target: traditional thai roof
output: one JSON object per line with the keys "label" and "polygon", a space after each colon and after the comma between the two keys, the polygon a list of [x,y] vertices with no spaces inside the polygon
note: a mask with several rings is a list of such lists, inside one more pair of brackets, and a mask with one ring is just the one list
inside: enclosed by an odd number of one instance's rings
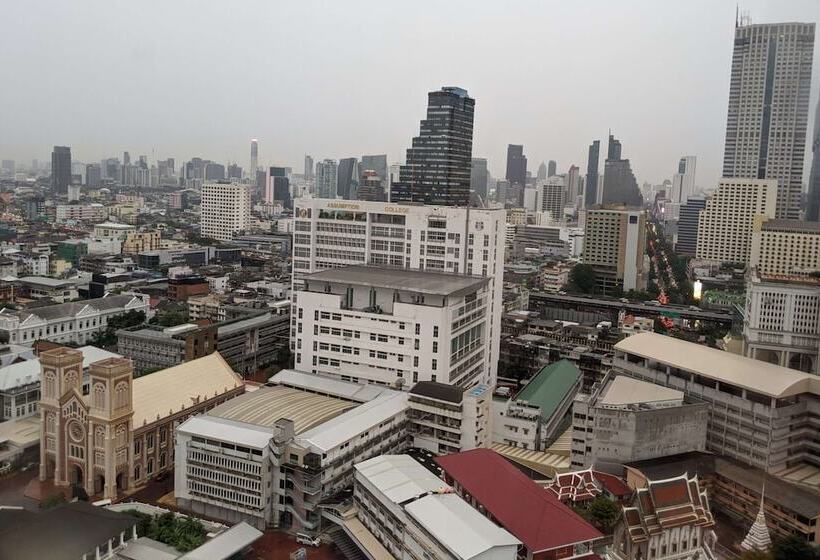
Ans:
{"label": "traditional thai roof", "polygon": [[613,475],[591,469],[569,472],[558,474],[547,487],[562,503],[573,503],[591,500],[603,493],[608,493],[620,499],[631,495],[632,491],[626,484],[617,477]]}

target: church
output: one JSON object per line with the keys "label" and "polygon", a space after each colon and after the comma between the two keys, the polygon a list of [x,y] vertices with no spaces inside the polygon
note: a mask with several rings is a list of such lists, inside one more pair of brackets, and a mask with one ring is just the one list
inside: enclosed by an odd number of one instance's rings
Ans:
{"label": "church", "polygon": [[126,358],[109,358],[90,364],[88,394],[83,394],[83,354],[77,349],[61,347],[41,353],[40,448],[40,481],[53,480],[56,487],[74,486],[83,488],[88,495],[116,499],[119,493],[139,486],[163,472],[173,472],[173,429],[190,416],[202,413],[244,392],[244,382],[217,352],[170,368],[134,379],[132,361]]}

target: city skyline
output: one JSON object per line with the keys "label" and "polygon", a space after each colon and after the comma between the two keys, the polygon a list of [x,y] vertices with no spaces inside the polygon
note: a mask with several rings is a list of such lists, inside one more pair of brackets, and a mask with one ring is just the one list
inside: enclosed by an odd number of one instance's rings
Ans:
{"label": "city skyline", "polygon": [[[584,169],[589,142],[605,138],[609,128],[628,145],[637,181],[662,182],[683,152],[699,157],[698,186],[713,187],[720,173],[734,28],[735,4],[710,6],[710,18],[704,22],[699,4],[678,8],[675,29],[664,27],[669,15],[636,1],[613,13],[602,3],[589,15],[573,7],[527,4],[507,14],[500,6],[477,4],[468,14],[456,7],[425,33],[427,40],[409,55],[402,45],[416,36],[425,9],[406,7],[391,15],[391,30],[376,28],[388,44],[375,54],[369,43],[350,39],[337,50],[326,49],[333,34],[313,44],[297,39],[295,62],[279,56],[280,39],[260,40],[257,33],[218,48],[188,45],[190,28],[182,26],[176,38],[168,26],[178,12],[172,6],[162,26],[140,26],[152,10],[123,8],[124,38],[86,21],[93,3],[72,14],[58,5],[31,18],[28,6],[10,8],[20,25],[0,39],[0,46],[12,54],[9,73],[26,82],[29,95],[22,96],[13,88],[0,94],[0,105],[10,117],[0,138],[1,157],[28,164],[33,158],[46,161],[53,145],[71,145],[73,160],[91,163],[127,150],[157,159],[170,156],[182,161],[197,156],[246,165],[249,139],[259,138],[260,164],[300,168],[305,153],[332,159],[387,152],[389,163],[402,161],[409,134],[416,128],[425,93],[445,85],[463,86],[477,101],[473,157],[487,157],[492,175],[503,177],[507,143],[523,143],[532,162],[554,159],[562,173],[573,163]],[[482,30],[505,36],[505,17],[541,18],[550,27],[583,15],[590,32],[584,35],[586,43],[574,49],[561,48],[562,57],[544,57],[543,53],[560,46],[572,29],[546,33],[546,42],[524,38],[519,61],[499,60],[508,50],[482,44]],[[327,25],[302,16],[312,6],[275,8],[259,4],[217,15],[215,7],[184,15],[196,29],[196,18],[241,18],[254,27],[273,17],[293,22],[283,38],[305,32],[304,24]],[[814,1],[775,5],[767,1],[743,4],[755,23],[817,20],[820,8]],[[72,63],[46,74],[39,71],[49,53],[36,46],[15,47],[36,24],[38,32],[71,33],[66,55]],[[130,78],[106,84],[111,96],[87,96],[87,86],[99,79],[88,69],[105,67],[111,57],[129,61]],[[239,91],[203,69],[227,61],[234,67],[260,73],[260,86]],[[538,88],[562,72],[583,86],[582,66],[597,83],[607,83],[607,94],[576,95],[581,88]],[[439,62],[434,69],[429,64],[432,52],[460,41],[471,52],[470,61]],[[326,63],[333,68],[337,56],[359,55],[356,68],[308,75],[305,69]],[[385,14],[383,8],[369,4],[358,11],[357,25],[370,25]],[[514,72],[529,74],[533,86],[511,91],[503,78]],[[416,78],[398,90],[390,82],[394,73],[411,69]],[[362,75],[380,71],[385,79],[368,82],[368,88],[346,86],[351,77],[358,85]],[[59,104],[47,93],[57,79],[66,84]],[[286,87],[267,88],[268,75],[287,76]],[[635,39],[626,45],[606,41],[622,30]],[[811,94],[809,121],[813,123],[818,91],[815,78]],[[464,17],[444,35],[438,27],[453,22],[457,12]],[[178,80],[179,71],[215,77]],[[360,126],[378,114],[378,127]],[[73,85],[76,77],[91,80],[81,88]],[[156,64],[150,80],[141,67]],[[111,46],[102,52],[94,46],[100,40]],[[94,118],[106,118],[106,127],[95,125]],[[808,178],[809,155],[804,163],[804,182]],[[657,142],[658,136],[675,138],[675,142]],[[247,11],[254,9],[260,17],[247,19]],[[498,22],[492,27],[479,27],[487,20]],[[629,78],[614,80],[616,71]],[[685,84],[675,77],[688,74]],[[629,60],[613,66],[612,59]]]}

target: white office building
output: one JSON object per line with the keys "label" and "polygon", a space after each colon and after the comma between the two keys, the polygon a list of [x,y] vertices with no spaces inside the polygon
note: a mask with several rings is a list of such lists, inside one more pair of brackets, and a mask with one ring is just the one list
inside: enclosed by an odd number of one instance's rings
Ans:
{"label": "white office building", "polygon": [[617,287],[626,292],[630,290],[644,290],[646,286],[647,263],[645,262],[646,228],[645,212],[641,209],[610,205],[592,207],[586,211],[586,216],[583,243],[582,262],[594,268],[599,289],[606,294]]}
{"label": "white office building", "polygon": [[302,278],[302,287],[296,295],[295,313],[296,331],[295,367],[300,370],[335,376],[344,380],[365,381],[401,388],[422,381],[435,381],[467,387],[490,383],[490,291],[485,277],[380,267],[350,266],[313,273]]}
{"label": "white office building", "polygon": [[249,229],[251,222],[250,214],[251,210],[251,195],[248,186],[237,183],[207,183],[202,186],[201,197],[201,213],[200,232],[203,237],[226,241],[231,240],[235,234]]}
{"label": "white office building", "polygon": [[667,193],[667,197],[674,203],[685,203],[689,198],[695,194],[695,190],[696,156],[685,156],[680,159],[678,166],[678,172],[673,175],[671,193]]}
{"label": "white office building", "polygon": [[[352,265],[374,265],[486,277],[489,281],[488,339],[492,342],[486,358],[490,368],[490,380],[495,381],[499,353],[505,234],[505,210],[495,209],[424,205],[403,205],[380,202],[303,199],[296,202],[294,234],[293,267],[295,293],[304,275],[318,271]],[[296,317],[292,319],[291,340],[294,347],[296,340]]]}
{"label": "white office building", "polygon": [[537,212],[549,212],[553,222],[562,222],[564,217],[564,208],[567,203],[567,188],[564,177],[560,176],[554,176],[547,179],[546,182],[538,186],[536,192],[536,200],[535,204]]}

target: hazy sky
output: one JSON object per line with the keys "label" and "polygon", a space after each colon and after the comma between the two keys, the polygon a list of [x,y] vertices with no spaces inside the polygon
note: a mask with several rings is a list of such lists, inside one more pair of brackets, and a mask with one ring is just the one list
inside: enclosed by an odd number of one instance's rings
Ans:
{"label": "hazy sky", "polygon": [[[735,11],[734,1],[577,1],[454,0],[442,1],[227,1],[9,0],[3,3],[3,25],[0,34],[0,157],[29,163],[32,158],[49,159],[52,144],[70,145],[75,160],[94,161],[123,153],[181,160],[196,156],[248,166],[250,138],[260,139],[260,163],[289,165],[300,173],[305,152],[317,160],[386,152],[391,163],[401,161],[425,111],[427,91],[446,85],[464,86],[476,100],[474,155],[488,157],[492,174],[503,177],[506,144],[523,142],[533,173],[541,160],[555,159],[561,172],[574,162],[585,172],[587,147],[592,139],[604,139],[609,127],[620,138],[639,181],[660,181],[671,176],[681,155],[698,155],[698,185],[709,186],[718,177],[722,156]],[[755,22],[820,21],[820,0],[746,0],[742,5]],[[820,80],[820,48],[816,47],[809,128],[813,120]]]}

